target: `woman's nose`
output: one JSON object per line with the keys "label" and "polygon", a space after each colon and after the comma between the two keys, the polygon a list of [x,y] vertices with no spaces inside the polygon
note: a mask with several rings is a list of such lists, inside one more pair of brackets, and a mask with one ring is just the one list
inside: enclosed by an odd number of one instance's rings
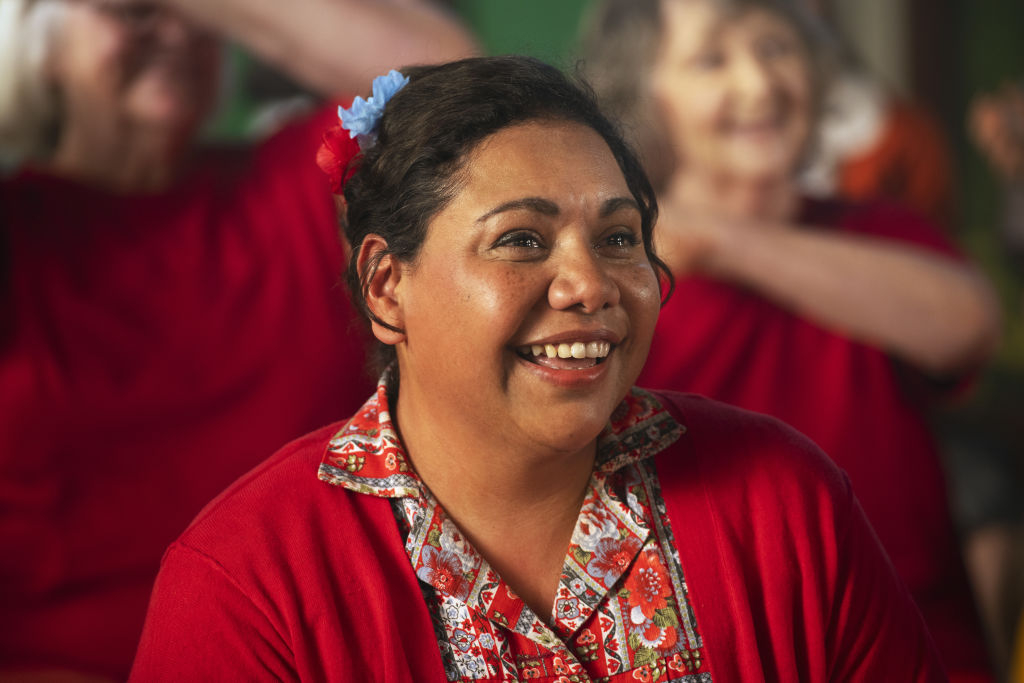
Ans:
{"label": "woman's nose", "polygon": [[748,100],[753,101],[759,101],[768,97],[772,91],[772,75],[768,66],[756,55],[746,55],[735,60],[732,66],[732,79],[734,90]]}
{"label": "woman's nose", "polygon": [[556,269],[548,290],[549,305],[553,308],[559,310],[578,308],[586,313],[594,313],[606,307],[614,306],[619,303],[620,292],[617,284],[608,271],[609,265],[603,262],[599,254],[588,245],[580,245],[566,250],[550,261]]}

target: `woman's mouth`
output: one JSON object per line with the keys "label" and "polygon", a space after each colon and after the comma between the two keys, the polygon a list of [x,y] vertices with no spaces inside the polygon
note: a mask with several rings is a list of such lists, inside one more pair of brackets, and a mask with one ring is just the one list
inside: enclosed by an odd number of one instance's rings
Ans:
{"label": "woman's mouth", "polygon": [[594,341],[586,342],[578,341],[553,344],[536,344],[519,347],[515,350],[519,356],[529,362],[546,367],[559,370],[577,370],[590,368],[603,363],[615,346],[610,342],[604,341]]}

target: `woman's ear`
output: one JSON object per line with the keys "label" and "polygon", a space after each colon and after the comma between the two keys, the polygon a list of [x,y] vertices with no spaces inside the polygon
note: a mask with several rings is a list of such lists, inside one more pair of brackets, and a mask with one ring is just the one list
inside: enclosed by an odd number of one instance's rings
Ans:
{"label": "woman's ear", "polygon": [[388,245],[384,238],[375,234],[370,234],[361,243],[356,264],[363,287],[366,304],[371,314],[371,327],[374,335],[382,344],[395,345],[405,340],[404,323],[400,302],[396,294],[397,287],[402,275],[401,265],[387,250]]}

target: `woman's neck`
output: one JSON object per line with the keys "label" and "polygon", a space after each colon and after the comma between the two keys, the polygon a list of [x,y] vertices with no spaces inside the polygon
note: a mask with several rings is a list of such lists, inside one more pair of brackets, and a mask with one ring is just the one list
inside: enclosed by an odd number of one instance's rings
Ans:
{"label": "woman's neck", "polygon": [[738,219],[755,219],[763,221],[789,221],[794,214],[799,201],[799,192],[794,180],[786,176],[771,176],[760,178],[738,177],[721,174],[703,174],[680,169],[667,183],[665,193],[673,202],[702,213],[715,214]]}
{"label": "woman's neck", "polygon": [[413,467],[451,518],[495,570],[545,622],[550,617],[564,559],[590,479],[596,453],[596,440],[574,454],[510,444],[458,419],[458,411],[436,411],[436,403],[427,414],[419,410],[423,401],[399,401],[394,415]]}
{"label": "woman's neck", "polygon": [[394,413],[402,439],[417,472],[448,512],[471,523],[482,522],[491,527],[516,525],[515,517],[507,511],[542,517],[561,509],[557,516],[575,519],[593,468],[596,451],[596,440],[575,453],[549,451],[526,444],[512,444],[488,431],[458,420],[456,411],[420,410],[422,402],[404,401],[400,399]]}
{"label": "woman's neck", "polygon": [[132,193],[157,192],[166,189],[177,179],[187,155],[189,140],[179,133],[155,126],[141,126],[113,119],[97,120],[78,120],[68,122],[63,130],[49,165],[50,170],[62,176],[72,178],[109,191],[128,194]]}

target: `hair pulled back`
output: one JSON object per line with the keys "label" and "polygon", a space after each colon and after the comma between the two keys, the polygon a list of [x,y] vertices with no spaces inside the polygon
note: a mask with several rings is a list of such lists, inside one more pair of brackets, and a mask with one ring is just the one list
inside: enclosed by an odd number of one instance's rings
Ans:
{"label": "hair pulled back", "polygon": [[[455,196],[463,179],[460,172],[473,150],[486,138],[510,126],[543,119],[581,123],[597,132],[607,143],[640,210],[643,243],[650,262],[671,282],[671,274],[653,251],[652,232],[657,213],[656,196],[639,161],[614,124],[601,112],[591,89],[584,81],[571,79],[556,68],[532,58],[517,56],[471,58],[445,64],[402,69],[410,82],[387,103],[377,128],[377,142],[354,161],[360,166],[343,188],[347,208],[342,223],[352,254],[346,278],[354,304],[367,319],[394,330],[367,307],[366,288],[378,262],[369,263],[362,274],[356,269],[361,242],[372,233],[387,241],[386,254],[403,263],[413,263],[425,239],[429,223]],[[378,363],[385,365],[395,358],[392,346],[378,348]]]}

